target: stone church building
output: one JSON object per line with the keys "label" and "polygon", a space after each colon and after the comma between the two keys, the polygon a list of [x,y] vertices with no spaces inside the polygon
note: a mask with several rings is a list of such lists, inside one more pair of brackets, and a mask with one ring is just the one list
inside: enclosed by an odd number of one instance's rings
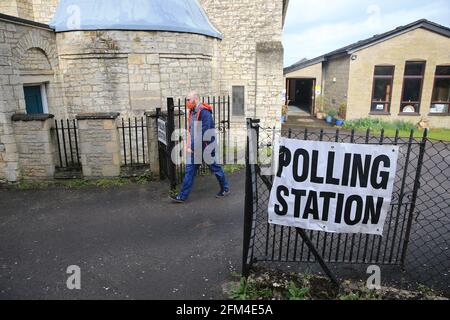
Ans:
{"label": "stone church building", "polygon": [[165,108],[166,97],[182,98],[190,89],[202,95],[232,95],[232,128],[245,128],[245,117],[261,118],[263,124],[272,125],[278,121],[281,112],[283,83],[283,50],[281,42],[283,26],[289,0],[134,0],[0,0],[0,181],[16,181],[20,173],[16,141],[11,120],[13,113],[33,113],[54,114],[56,119],[73,119],[77,114],[93,112],[120,112],[121,116],[139,116],[158,107]]}

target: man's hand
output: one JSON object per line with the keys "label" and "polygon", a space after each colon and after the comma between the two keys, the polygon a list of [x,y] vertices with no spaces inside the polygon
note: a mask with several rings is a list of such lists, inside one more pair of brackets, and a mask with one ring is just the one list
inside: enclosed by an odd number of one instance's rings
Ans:
{"label": "man's hand", "polygon": [[191,148],[187,148],[187,153],[193,153]]}

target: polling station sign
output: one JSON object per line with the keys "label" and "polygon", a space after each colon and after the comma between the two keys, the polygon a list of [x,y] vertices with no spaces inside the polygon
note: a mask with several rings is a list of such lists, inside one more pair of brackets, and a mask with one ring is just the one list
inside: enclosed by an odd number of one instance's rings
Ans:
{"label": "polling station sign", "polygon": [[269,222],[275,224],[298,227],[305,229],[339,233],[361,233],[382,235],[383,227],[390,205],[396,171],[399,146],[387,145],[369,145],[295,140],[281,137],[279,141],[279,154],[276,174],[274,178],[268,206]]}

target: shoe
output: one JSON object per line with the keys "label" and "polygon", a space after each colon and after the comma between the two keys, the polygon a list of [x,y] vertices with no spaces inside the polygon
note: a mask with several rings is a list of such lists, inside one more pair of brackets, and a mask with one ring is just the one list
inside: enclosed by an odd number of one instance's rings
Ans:
{"label": "shoe", "polygon": [[171,196],[173,195],[169,196],[169,199],[176,203],[184,203],[185,201],[184,199],[180,198],[180,196],[179,195]]}
{"label": "shoe", "polygon": [[225,189],[220,191],[216,196],[216,198],[222,198],[228,195],[230,192],[228,188]]}

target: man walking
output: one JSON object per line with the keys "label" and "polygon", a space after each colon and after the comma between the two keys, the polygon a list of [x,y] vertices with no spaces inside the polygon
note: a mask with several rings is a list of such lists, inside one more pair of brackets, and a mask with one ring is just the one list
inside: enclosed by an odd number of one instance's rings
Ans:
{"label": "man walking", "polygon": [[[188,134],[186,156],[187,162],[185,176],[179,193],[174,196],[170,196],[171,200],[178,203],[183,203],[188,197],[192,189],[195,176],[197,170],[204,160],[216,177],[220,186],[220,190],[215,197],[220,198],[226,196],[229,192],[228,182],[222,168],[215,160],[215,150],[216,146],[214,121],[212,115],[212,107],[207,104],[201,102],[198,94],[194,92],[190,92],[187,96],[186,101],[186,105],[189,110],[188,125]],[[204,154],[207,147],[210,152],[208,159],[205,159]],[[210,136],[212,139],[204,139]]]}

